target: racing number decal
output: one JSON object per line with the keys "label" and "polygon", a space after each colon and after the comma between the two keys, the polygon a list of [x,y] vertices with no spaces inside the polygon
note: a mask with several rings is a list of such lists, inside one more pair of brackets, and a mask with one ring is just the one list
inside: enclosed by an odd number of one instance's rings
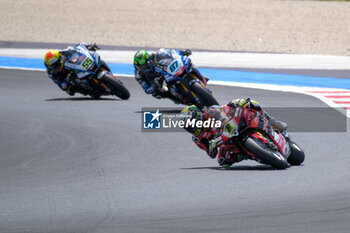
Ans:
{"label": "racing number decal", "polygon": [[229,135],[233,134],[231,133],[237,128],[229,123],[231,122],[228,122],[225,126],[226,131],[230,134]]}
{"label": "racing number decal", "polygon": [[93,62],[93,60],[88,57],[89,58],[85,58],[87,59],[82,63],[82,67],[86,69],[87,70]]}
{"label": "racing number decal", "polygon": [[178,68],[178,61],[177,60],[174,62],[173,63],[169,68],[172,73]]}

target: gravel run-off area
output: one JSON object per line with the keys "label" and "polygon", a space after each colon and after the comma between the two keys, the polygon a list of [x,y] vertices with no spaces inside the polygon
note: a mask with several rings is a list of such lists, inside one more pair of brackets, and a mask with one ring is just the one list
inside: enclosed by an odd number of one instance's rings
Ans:
{"label": "gravel run-off area", "polygon": [[46,0],[0,0],[0,13],[2,17],[0,24],[0,41],[18,41],[41,42],[74,43],[79,41],[94,42],[104,45],[111,45],[145,47],[167,47],[218,50],[310,54],[350,55],[350,2],[336,1],[299,1],[277,0],[161,0],[106,0],[102,1],[90,0],[78,1],[62,0],[58,1]]}

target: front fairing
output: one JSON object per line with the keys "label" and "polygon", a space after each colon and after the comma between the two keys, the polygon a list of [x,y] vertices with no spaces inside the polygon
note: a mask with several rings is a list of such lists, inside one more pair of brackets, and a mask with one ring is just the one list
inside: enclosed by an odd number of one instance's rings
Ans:
{"label": "front fairing", "polygon": [[156,71],[163,74],[164,80],[168,83],[170,83],[177,80],[180,80],[186,75],[190,72],[190,66],[191,62],[190,58],[181,55],[178,50],[172,50],[168,51],[159,55],[160,60],[157,62],[156,67]]}
{"label": "front fairing", "polygon": [[289,144],[285,138],[279,131],[275,131],[273,130],[270,135],[270,137],[274,142],[277,145],[278,149],[281,153],[283,155],[286,157],[288,157],[290,152],[290,149]]}
{"label": "front fairing", "polygon": [[98,68],[99,66],[100,58],[98,54],[95,52],[91,52],[84,47],[84,46],[79,45],[75,47],[74,47],[67,51],[65,55],[66,57],[64,64],[65,68],[66,68],[76,73],[76,74],[78,78],[82,78],[88,75],[94,74],[97,67]]}
{"label": "front fairing", "polygon": [[288,143],[284,136],[279,131],[275,131],[273,127],[271,125],[269,121],[264,115],[257,112],[252,114],[247,117],[245,117],[248,121],[248,127],[251,129],[255,129],[259,132],[264,132],[264,136],[265,135],[270,138],[269,139],[273,141],[273,142],[277,147],[280,153],[285,156],[289,156],[290,151],[289,153],[290,147],[289,149]]}

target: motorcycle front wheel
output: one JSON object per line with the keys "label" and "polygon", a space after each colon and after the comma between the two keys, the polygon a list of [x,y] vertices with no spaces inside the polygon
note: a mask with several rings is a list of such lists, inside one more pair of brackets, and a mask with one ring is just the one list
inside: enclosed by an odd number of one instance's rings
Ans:
{"label": "motorcycle front wheel", "polygon": [[115,95],[124,100],[129,99],[130,95],[129,91],[126,88],[121,81],[109,76],[110,75],[104,75],[102,78],[102,82],[108,86],[112,91]]}
{"label": "motorcycle front wheel", "polygon": [[262,142],[256,138],[254,137],[248,137],[244,144],[245,147],[251,152],[260,160],[264,163],[269,165],[277,169],[285,169],[289,167],[289,165],[286,158],[277,151],[275,151],[270,148]]}
{"label": "motorcycle front wheel", "polygon": [[206,89],[197,82],[194,82],[191,87],[191,88],[196,95],[197,95],[201,102],[201,107],[206,106],[208,107],[214,105],[219,105],[219,104],[212,94]]}
{"label": "motorcycle front wheel", "polygon": [[290,156],[288,158],[288,163],[293,166],[297,166],[303,163],[305,158],[305,154],[303,150],[294,142],[293,141],[289,141],[290,146],[291,150]]}

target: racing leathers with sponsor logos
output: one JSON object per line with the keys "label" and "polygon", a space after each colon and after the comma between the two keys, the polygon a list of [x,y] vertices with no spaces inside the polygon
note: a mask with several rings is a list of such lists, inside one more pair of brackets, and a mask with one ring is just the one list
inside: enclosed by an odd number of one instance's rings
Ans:
{"label": "racing leathers with sponsor logos", "polygon": [[264,115],[269,121],[272,127],[280,131],[286,130],[287,124],[272,117],[262,110],[258,102],[249,99],[238,99],[230,101],[227,105],[219,106],[212,106],[208,108],[204,108],[202,111],[194,106],[190,106],[185,108],[181,113],[188,116],[187,119],[200,119],[204,121],[212,118],[212,119],[221,121],[221,127],[217,128],[213,127],[209,128],[195,128],[185,129],[193,135],[192,139],[198,147],[207,152],[208,156],[213,159],[217,158],[219,165],[224,168],[228,168],[234,163],[241,162],[244,158],[241,154],[240,156],[238,149],[235,151],[229,150],[225,150],[225,142],[230,139],[230,138],[223,135],[224,126],[232,119],[235,112],[235,108],[239,106],[247,108],[253,111],[257,111]]}
{"label": "racing leathers with sponsor logos", "polygon": [[[80,84],[80,80],[77,78],[75,73],[65,68],[64,65],[66,58],[72,48],[68,47],[67,49],[61,50],[50,50],[46,52],[45,57],[45,65],[49,78],[53,80],[59,87],[61,89],[70,95],[74,95],[76,92],[80,92],[81,94],[85,95],[89,92],[93,91],[92,88],[85,84],[85,85]],[[88,44],[81,42],[74,46],[82,46],[86,47],[89,51],[95,51],[100,48],[95,44]],[[101,67],[109,71],[111,71],[107,64],[103,61],[101,61]]]}
{"label": "racing leathers with sponsor logos", "polygon": [[[162,88],[163,80],[163,74],[156,71],[156,64],[163,59],[167,59],[171,58],[171,50],[158,49],[160,50],[155,53],[149,53],[145,50],[140,50],[135,53],[134,60],[135,74],[135,78],[140,85],[147,94],[152,94],[152,96],[158,99],[164,98],[168,98],[175,102],[175,103],[179,103],[177,99],[170,92],[165,90]],[[185,56],[189,56],[192,54],[191,50],[187,49],[185,50],[177,50],[181,55]],[[194,66],[192,71],[195,75],[201,79],[203,79],[203,77],[199,71]]]}

